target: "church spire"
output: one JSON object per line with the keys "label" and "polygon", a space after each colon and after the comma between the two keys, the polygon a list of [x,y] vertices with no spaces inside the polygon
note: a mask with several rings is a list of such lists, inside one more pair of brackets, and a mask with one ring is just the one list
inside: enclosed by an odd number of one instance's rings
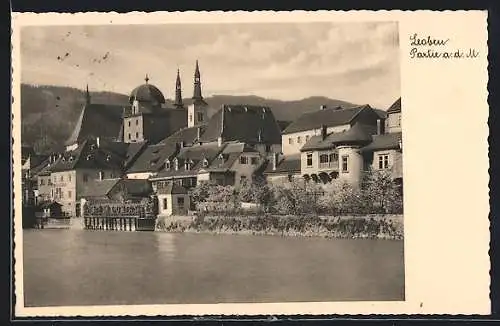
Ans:
{"label": "church spire", "polygon": [[175,94],[175,101],[174,103],[175,107],[179,108],[183,108],[184,107],[182,97],[182,93],[180,75],[179,69],[177,69],[176,85]]}
{"label": "church spire", "polygon": [[196,60],[196,64],[194,78],[194,86],[193,99],[196,100],[203,100],[202,94],[201,91],[201,81],[199,67],[198,60]]}
{"label": "church spire", "polygon": [[88,83],[86,86],[86,91],[85,96],[86,104],[89,105],[91,104],[91,97],[89,92]]}

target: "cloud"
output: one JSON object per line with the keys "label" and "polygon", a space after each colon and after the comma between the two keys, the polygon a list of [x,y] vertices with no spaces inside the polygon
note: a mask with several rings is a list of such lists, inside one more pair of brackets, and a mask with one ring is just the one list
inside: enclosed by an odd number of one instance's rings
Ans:
{"label": "cloud", "polygon": [[[369,103],[375,106],[387,107],[400,95],[399,76],[399,52],[398,27],[396,23],[369,23],[327,23],[219,24],[189,24],[106,26],[25,27],[21,35],[22,81],[31,83],[65,85],[82,88],[88,82],[91,89],[108,90],[127,93],[144,80],[144,74],[149,73],[152,82],[171,98],[173,94],[176,70],[180,67],[183,83],[183,95],[189,95],[192,91],[192,79],[195,59],[200,59],[204,95],[223,94],[231,95],[250,94],[287,100],[318,95],[334,97],[358,103]],[[56,57],[67,52],[72,55],[62,61]],[[106,60],[101,59],[106,52],[110,54]],[[95,58],[101,58],[100,62],[95,62]]]}

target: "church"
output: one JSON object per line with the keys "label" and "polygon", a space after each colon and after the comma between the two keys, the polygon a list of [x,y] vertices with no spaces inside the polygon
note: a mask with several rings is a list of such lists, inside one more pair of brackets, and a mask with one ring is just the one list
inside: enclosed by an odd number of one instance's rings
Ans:
{"label": "church", "polygon": [[177,75],[175,89],[175,99],[173,105],[167,105],[165,97],[158,87],[149,82],[150,78],[146,75],[144,83],[134,88],[130,94],[128,106],[92,103],[91,97],[87,86],[86,95],[86,101],[73,132],[66,142],[66,151],[75,149],[85,140],[91,138],[98,138],[114,141],[129,143],[147,142],[149,144],[155,144],[185,127],[192,127],[206,121],[208,105],[202,96],[200,71],[198,61],[196,61],[194,77],[194,90],[191,104],[185,106],[182,97],[182,89],[179,69]]}

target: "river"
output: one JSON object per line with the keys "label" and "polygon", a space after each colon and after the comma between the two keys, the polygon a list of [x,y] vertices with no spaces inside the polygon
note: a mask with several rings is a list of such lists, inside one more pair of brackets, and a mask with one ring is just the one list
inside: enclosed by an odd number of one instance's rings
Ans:
{"label": "river", "polygon": [[357,300],[381,301],[386,300],[404,300],[404,278],[403,241],[355,239],[289,238],[270,236],[189,234],[176,234],[157,232],[131,232],[54,230],[24,230],[24,294],[25,306],[50,306],[142,304],[207,303],[348,301]]}

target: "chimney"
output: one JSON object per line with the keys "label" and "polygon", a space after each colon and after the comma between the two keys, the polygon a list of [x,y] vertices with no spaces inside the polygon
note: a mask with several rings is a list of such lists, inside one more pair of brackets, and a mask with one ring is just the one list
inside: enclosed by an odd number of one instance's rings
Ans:
{"label": "chimney", "polygon": [[197,140],[199,140],[201,136],[201,129],[199,126],[197,129]]}
{"label": "chimney", "polygon": [[384,134],[384,125],[383,120],[379,119],[377,119],[377,135],[381,135]]}
{"label": "chimney", "polygon": [[325,139],[327,135],[327,127],[326,125],[322,125],[321,128],[321,134],[322,140],[326,140]]}
{"label": "chimney", "polygon": [[321,105],[320,108],[320,110],[324,110],[328,107],[325,105]]}
{"label": "chimney", "polygon": [[103,173],[104,175],[103,171],[99,171],[99,180],[102,181],[103,179]]}
{"label": "chimney", "polygon": [[272,167],[273,171],[275,171],[277,167],[279,157],[279,153],[273,153],[272,162]]}
{"label": "chimney", "polygon": [[99,148],[100,148],[100,137],[96,137],[96,147]]}

